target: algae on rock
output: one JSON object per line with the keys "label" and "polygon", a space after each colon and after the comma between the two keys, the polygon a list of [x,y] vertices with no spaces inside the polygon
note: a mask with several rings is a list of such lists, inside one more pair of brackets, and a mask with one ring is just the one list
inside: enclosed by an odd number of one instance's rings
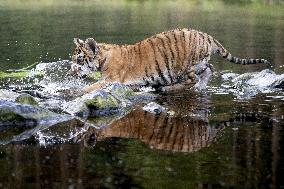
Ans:
{"label": "algae on rock", "polygon": [[35,98],[28,94],[22,94],[18,96],[15,101],[22,104],[30,104],[28,105],[38,106],[38,102],[34,99]]}

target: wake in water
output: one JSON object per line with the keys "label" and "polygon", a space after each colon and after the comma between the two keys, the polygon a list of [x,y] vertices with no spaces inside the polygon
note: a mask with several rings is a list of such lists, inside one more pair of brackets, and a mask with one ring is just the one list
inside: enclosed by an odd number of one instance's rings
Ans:
{"label": "wake in water", "polygon": [[260,72],[255,72],[240,74],[229,72],[221,73],[220,77],[221,81],[221,85],[209,88],[209,91],[220,94],[223,93],[223,94],[230,93],[236,96],[237,99],[249,99],[261,93],[268,93],[279,92],[283,96],[282,91],[284,84],[284,74],[279,75],[268,69],[266,69]]}

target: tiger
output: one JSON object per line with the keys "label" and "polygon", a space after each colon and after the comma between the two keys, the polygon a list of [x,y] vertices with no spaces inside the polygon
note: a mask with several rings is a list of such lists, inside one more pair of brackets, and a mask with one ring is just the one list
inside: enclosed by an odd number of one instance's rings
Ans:
{"label": "tiger", "polygon": [[217,54],[230,62],[243,65],[261,63],[270,64],[266,59],[244,59],[235,57],[227,50],[218,41],[208,34],[194,29],[185,28],[183,29],[175,29],[157,34],[131,45],[123,45],[99,43],[92,38],[88,38],[84,41],[78,38],[74,38],[74,42],[76,46],[75,50],[72,56],[71,67],[71,72],[80,77],[84,77],[91,72],[98,71],[102,73],[102,77],[99,81],[85,87],[83,91],[87,93],[103,88],[112,83],[118,82],[125,85],[135,87],[151,87],[159,91],[165,91],[180,90],[186,88],[205,89],[213,73],[214,69],[212,65],[208,63],[212,54]]}
{"label": "tiger", "polygon": [[82,143],[87,147],[96,147],[97,142],[106,140],[110,138],[128,138],[137,139],[154,149],[175,152],[186,152],[188,153],[197,151],[204,147],[209,146],[216,137],[225,127],[223,123],[212,125],[209,124],[208,120],[204,120],[199,117],[192,117],[188,116],[182,117],[179,116],[175,117],[171,117],[164,113],[157,115],[144,111],[141,109],[137,108],[124,117],[111,123],[110,125],[101,129],[97,129],[93,127],[86,128],[86,131],[79,134],[71,140],[76,143]]}

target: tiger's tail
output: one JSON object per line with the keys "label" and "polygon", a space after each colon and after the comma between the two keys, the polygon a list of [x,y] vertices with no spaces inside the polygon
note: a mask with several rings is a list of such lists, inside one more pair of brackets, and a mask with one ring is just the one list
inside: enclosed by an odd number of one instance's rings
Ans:
{"label": "tiger's tail", "polygon": [[263,63],[271,65],[270,62],[264,59],[244,59],[232,56],[230,52],[223,47],[218,41],[214,39],[214,42],[216,46],[216,53],[223,57],[225,59],[231,62],[236,64],[240,64],[244,65],[251,64]]}

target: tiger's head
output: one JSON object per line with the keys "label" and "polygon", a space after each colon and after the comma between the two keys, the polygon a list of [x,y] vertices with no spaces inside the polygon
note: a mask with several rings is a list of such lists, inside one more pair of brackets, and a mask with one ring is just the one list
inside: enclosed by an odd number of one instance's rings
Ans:
{"label": "tiger's head", "polygon": [[96,42],[93,38],[89,38],[84,41],[80,39],[76,38],[74,38],[74,42],[76,46],[75,50],[72,56],[71,70],[72,72],[80,77],[84,77],[90,72],[99,70],[99,64],[96,58],[100,50]]}

